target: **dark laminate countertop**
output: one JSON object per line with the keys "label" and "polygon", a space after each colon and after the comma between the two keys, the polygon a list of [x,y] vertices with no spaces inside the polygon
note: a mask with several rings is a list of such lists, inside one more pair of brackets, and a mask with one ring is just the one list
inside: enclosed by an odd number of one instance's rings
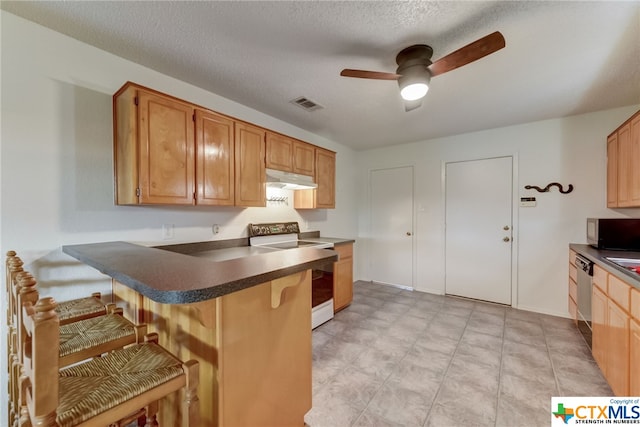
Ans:
{"label": "dark laminate countertop", "polygon": [[639,275],[621,267],[606,259],[606,257],[627,258],[640,259],[640,252],[612,250],[599,250],[589,245],[583,244],[575,244],[571,243],[569,247],[577,253],[592,261],[605,270],[631,285],[637,288],[640,288],[640,275]]}
{"label": "dark laminate countertop", "polygon": [[218,297],[295,273],[320,266],[337,260],[337,252],[325,249],[304,248],[258,253],[248,248],[244,250],[248,255],[222,260],[220,256],[206,256],[205,251],[215,251],[230,247],[235,252],[241,251],[247,239],[235,239],[224,243],[210,242],[166,246],[153,248],[125,242],[111,242],[63,246],[63,252],[79,260],[157,302],[172,304],[180,304],[198,302]]}
{"label": "dark laminate countertop", "polygon": [[300,237],[301,240],[316,242],[321,243],[331,243],[335,245],[338,245],[350,243],[354,243],[356,241],[352,239],[335,238],[327,237]]}

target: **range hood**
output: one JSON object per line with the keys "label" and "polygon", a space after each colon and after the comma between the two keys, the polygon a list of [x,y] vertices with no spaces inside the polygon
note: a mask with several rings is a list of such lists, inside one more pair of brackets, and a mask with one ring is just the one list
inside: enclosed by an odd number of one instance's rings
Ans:
{"label": "range hood", "polygon": [[317,188],[317,184],[314,182],[312,177],[304,175],[281,171],[270,169],[266,169],[266,182],[268,187],[292,190],[307,189],[312,189]]}

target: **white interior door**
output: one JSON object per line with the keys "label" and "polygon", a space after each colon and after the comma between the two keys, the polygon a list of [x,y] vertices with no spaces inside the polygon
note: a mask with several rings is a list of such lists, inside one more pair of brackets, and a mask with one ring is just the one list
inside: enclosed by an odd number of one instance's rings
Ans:
{"label": "white interior door", "polygon": [[512,267],[512,187],[513,178],[512,157],[495,158],[460,162],[447,163],[445,180],[446,214],[446,253],[445,260],[446,266],[445,291],[450,294],[511,305]]}
{"label": "white interior door", "polygon": [[401,167],[397,168],[374,170],[370,172],[371,205],[370,210],[371,225],[370,242],[370,276],[373,281],[390,284],[413,287],[413,167]]}

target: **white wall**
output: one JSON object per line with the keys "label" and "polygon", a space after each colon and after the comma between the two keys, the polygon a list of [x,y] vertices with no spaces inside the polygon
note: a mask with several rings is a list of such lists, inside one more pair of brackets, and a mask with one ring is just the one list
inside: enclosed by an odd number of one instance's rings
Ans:
{"label": "white wall", "polygon": [[[550,120],[377,149],[358,154],[358,188],[367,189],[369,170],[413,164],[415,171],[415,238],[416,260],[414,272],[415,289],[437,293],[445,293],[444,250],[444,221],[442,168],[445,162],[515,155],[517,197],[532,196],[537,197],[537,206],[532,208],[517,208],[514,214],[515,235],[514,250],[517,272],[517,299],[514,305],[523,309],[564,316],[568,316],[567,304],[568,246],[570,242],[585,243],[586,217],[640,216],[640,210],[611,210],[606,208],[606,137],[640,107],[640,105],[559,119]],[[368,190],[360,191],[359,232],[360,247],[356,255],[359,260],[356,276],[364,280],[370,280],[367,261],[369,231],[368,212]],[[533,190],[525,190],[524,186],[529,184],[543,187],[554,181],[575,186],[574,191],[567,195],[560,194],[554,187],[550,193],[538,193]]]}
{"label": "white wall", "polygon": [[[348,148],[221,97],[87,45],[0,10],[1,26],[1,100],[0,247],[3,254],[10,249],[16,250],[36,277],[45,293],[62,300],[99,290],[109,293],[110,283],[104,276],[61,252],[61,245],[121,240],[151,245],[244,237],[249,222],[299,221],[305,230],[320,230],[323,235],[356,238],[357,228],[354,152]],[[337,171],[336,210],[296,211],[291,207],[240,208],[188,207],[139,207],[113,206],[112,123],[111,96],[127,81],[132,81],[232,116],[309,142],[337,152]],[[174,240],[162,240],[162,224],[175,224]],[[213,237],[211,229],[212,224],[221,224],[221,233]],[[6,402],[6,388],[2,389],[0,401]],[[0,382],[6,384],[6,373],[3,369]],[[2,314],[7,309],[2,297]],[[1,322],[3,337],[7,325]]]}
{"label": "white wall", "polygon": [[[15,248],[27,263],[50,258],[65,244],[119,240],[153,244],[235,238],[247,235],[247,223],[297,219],[305,230],[321,230],[323,235],[356,237],[355,191],[354,152],[343,146],[216,95],[74,40],[2,11],[2,251]],[[111,99],[114,92],[129,80],[212,109],[301,139],[337,152],[336,210],[297,211],[290,207],[273,206],[268,208],[156,207],[113,206],[112,125]],[[175,224],[174,240],[162,240],[162,224]],[[211,232],[211,224],[221,224],[221,233],[214,237]],[[49,279],[47,271],[37,276],[46,283]]]}

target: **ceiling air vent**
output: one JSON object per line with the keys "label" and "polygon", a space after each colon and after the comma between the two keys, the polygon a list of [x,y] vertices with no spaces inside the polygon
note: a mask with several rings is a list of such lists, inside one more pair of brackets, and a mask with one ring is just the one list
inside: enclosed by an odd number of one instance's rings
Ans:
{"label": "ceiling air vent", "polygon": [[299,106],[300,107],[307,111],[314,111],[323,108],[322,106],[311,100],[305,97],[300,97],[290,101],[292,103]]}

